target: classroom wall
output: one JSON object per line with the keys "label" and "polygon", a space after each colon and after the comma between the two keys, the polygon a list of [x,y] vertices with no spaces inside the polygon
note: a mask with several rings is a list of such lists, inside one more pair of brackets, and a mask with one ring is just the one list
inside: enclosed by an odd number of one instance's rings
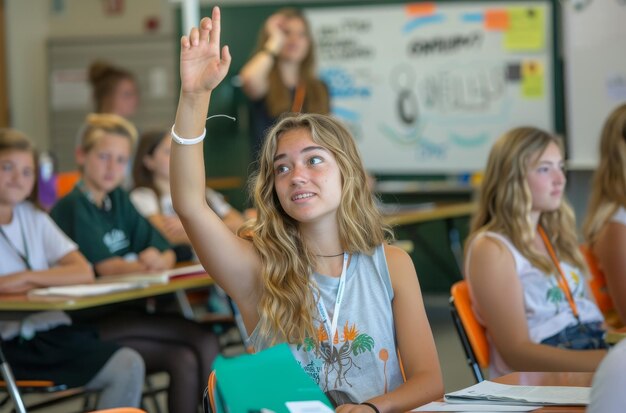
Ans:
{"label": "classroom wall", "polygon": [[107,15],[103,9],[106,2],[93,0],[5,0],[8,78],[9,90],[10,125],[23,131],[34,140],[40,149],[49,149],[48,94],[46,44],[48,39],[54,37],[68,38],[85,36],[134,35],[145,33],[146,18],[159,18],[160,24],[157,34],[173,34],[173,6],[169,0],[159,0],[123,1],[124,11],[118,15]]}

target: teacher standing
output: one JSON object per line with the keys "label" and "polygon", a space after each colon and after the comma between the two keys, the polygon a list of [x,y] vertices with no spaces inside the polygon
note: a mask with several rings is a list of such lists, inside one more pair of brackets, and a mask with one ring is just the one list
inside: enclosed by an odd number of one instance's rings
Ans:
{"label": "teacher standing", "polygon": [[252,134],[252,160],[257,161],[259,150],[264,140],[266,131],[283,112],[302,112],[328,114],[330,110],[329,94],[326,85],[315,75],[315,55],[309,23],[299,10],[289,8],[280,10],[267,19],[259,34],[257,46],[253,56],[243,67],[240,72],[243,90],[251,102]]}

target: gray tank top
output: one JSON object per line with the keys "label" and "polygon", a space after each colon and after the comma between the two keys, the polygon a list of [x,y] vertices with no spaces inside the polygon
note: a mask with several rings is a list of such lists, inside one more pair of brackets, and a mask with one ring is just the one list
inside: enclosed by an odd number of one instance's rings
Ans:
{"label": "gray tank top", "polygon": [[[291,351],[300,365],[323,391],[339,390],[347,394],[356,404],[393,390],[403,383],[397,352],[396,336],[392,308],[393,292],[383,246],[376,247],[374,255],[357,254],[353,255],[346,272],[345,290],[340,310],[336,332],[331,349],[323,323],[319,322],[320,316],[316,314],[317,337],[308,338],[304,343],[290,345]],[[313,276],[318,284],[323,302],[331,319],[332,319],[340,279],[314,273]],[[251,335],[250,342],[257,352],[267,347],[270,340],[259,335],[257,326]]]}

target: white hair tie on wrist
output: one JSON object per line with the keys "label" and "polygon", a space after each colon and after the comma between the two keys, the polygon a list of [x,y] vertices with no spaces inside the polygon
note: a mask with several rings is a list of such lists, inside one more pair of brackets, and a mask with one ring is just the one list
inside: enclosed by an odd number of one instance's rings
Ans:
{"label": "white hair tie on wrist", "polygon": [[206,128],[204,128],[203,132],[200,136],[193,138],[186,139],[182,138],[176,134],[174,130],[175,126],[175,124],[174,124],[171,129],[171,134],[172,140],[178,144],[183,145],[191,145],[199,143],[203,141],[206,135]]}
{"label": "white hair tie on wrist", "polygon": [[[205,127],[203,133],[199,136],[195,138],[184,139],[177,135],[174,130],[175,124],[172,127],[171,132],[172,140],[177,143],[183,145],[191,145],[196,144],[203,141],[206,135],[206,129]],[[232,120],[232,121],[236,121],[236,118],[228,115],[222,114],[218,114],[207,117],[206,120],[209,120],[216,117],[225,117]]]}

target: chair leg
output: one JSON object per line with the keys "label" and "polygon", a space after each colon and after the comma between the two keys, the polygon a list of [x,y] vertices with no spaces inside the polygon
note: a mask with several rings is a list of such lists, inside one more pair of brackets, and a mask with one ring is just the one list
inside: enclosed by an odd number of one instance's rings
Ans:
{"label": "chair leg", "polygon": [[155,413],[163,413],[157,395],[163,390],[156,387],[152,381],[151,377],[146,376],[145,381],[145,386],[146,390],[144,393],[144,398],[150,399],[155,409]]}

